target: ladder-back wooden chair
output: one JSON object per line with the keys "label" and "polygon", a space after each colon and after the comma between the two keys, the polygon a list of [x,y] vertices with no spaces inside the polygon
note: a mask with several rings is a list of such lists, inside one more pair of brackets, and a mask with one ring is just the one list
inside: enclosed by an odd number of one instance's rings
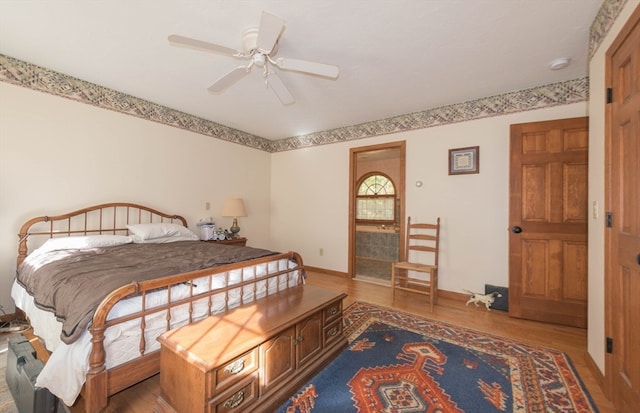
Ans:
{"label": "ladder-back wooden chair", "polygon": [[[408,216],[407,223],[405,249],[400,261],[392,264],[392,277],[391,281],[392,301],[395,300],[396,289],[404,291],[408,291],[426,295],[430,297],[430,308],[433,312],[433,305],[437,303],[438,273],[439,234],[440,226],[440,218],[436,218],[436,224],[426,223],[411,223],[411,218]],[[416,272],[421,274],[410,274]]]}

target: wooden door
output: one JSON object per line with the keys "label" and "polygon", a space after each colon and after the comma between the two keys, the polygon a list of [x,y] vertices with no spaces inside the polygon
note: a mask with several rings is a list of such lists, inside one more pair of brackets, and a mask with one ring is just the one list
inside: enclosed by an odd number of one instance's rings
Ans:
{"label": "wooden door", "polygon": [[611,103],[607,105],[608,117],[608,132],[606,138],[606,158],[608,162],[605,171],[607,210],[611,215],[605,231],[605,299],[607,347],[605,366],[607,392],[620,412],[640,412],[640,298],[640,85],[640,6],[607,52],[607,82],[611,87]]}
{"label": "wooden door", "polygon": [[587,328],[587,214],[588,132],[588,117],[512,125],[510,147],[510,217],[509,256],[509,314],[514,317]]}

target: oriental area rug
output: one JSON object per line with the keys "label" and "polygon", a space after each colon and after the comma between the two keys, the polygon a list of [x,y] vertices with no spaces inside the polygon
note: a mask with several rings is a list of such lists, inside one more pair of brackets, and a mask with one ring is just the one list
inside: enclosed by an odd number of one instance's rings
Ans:
{"label": "oriental area rug", "polygon": [[356,302],[344,311],[345,331],[349,345],[339,356],[279,408],[280,413],[333,412],[443,413],[448,412],[482,413],[499,412],[598,412],[596,407],[572,365],[568,356],[556,350],[532,345],[370,304]]}

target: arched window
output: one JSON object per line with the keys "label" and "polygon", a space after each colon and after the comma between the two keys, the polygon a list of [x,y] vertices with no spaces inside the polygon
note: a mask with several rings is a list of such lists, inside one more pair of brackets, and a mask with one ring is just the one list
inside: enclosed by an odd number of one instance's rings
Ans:
{"label": "arched window", "polygon": [[395,224],[396,204],[396,196],[395,187],[391,179],[387,176],[379,172],[374,172],[364,176],[358,185],[356,200],[356,222],[362,223]]}

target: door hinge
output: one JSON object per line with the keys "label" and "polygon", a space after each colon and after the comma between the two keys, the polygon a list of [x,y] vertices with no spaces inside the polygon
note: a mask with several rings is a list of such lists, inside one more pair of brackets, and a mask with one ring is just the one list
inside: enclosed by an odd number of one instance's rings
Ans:
{"label": "door hinge", "polygon": [[612,212],[606,212],[605,217],[605,225],[607,228],[611,228],[612,226]]}
{"label": "door hinge", "polygon": [[612,103],[613,95],[613,93],[612,88],[607,88],[606,91],[606,103],[608,104]]}
{"label": "door hinge", "polygon": [[606,337],[606,352],[610,354],[613,353],[613,339],[609,337]]}

